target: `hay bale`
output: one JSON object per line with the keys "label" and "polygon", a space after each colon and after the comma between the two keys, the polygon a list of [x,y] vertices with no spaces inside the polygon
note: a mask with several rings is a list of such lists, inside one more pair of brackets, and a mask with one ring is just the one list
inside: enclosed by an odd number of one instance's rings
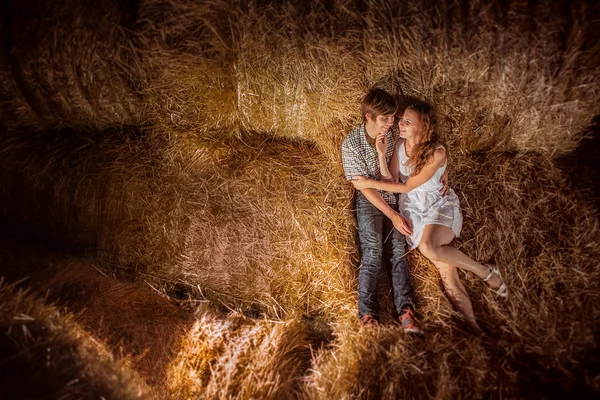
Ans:
{"label": "hay bale", "polygon": [[89,336],[103,344],[106,351],[110,351],[117,362],[124,362],[150,386],[154,394],[161,398],[166,380],[167,366],[178,352],[181,337],[191,324],[192,318],[189,312],[180,308],[165,296],[161,296],[146,285],[120,281],[103,274],[96,266],[88,261],[36,246],[2,238],[0,242],[0,275],[10,282],[17,282],[20,287],[26,286],[31,293],[43,297],[65,313]]}
{"label": "hay bale", "polygon": [[0,117],[5,125],[13,127],[31,127],[46,129],[57,127],[83,129],[105,129],[110,127],[141,124],[144,120],[139,93],[143,77],[133,31],[136,10],[133,2],[129,6],[109,0],[89,2],[73,1],[36,1],[27,2],[13,1],[3,2],[0,24],[2,28],[2,60],[0,64]]}
{"label": "hay bale", "polygon": [[[194,297],[201,295],[230,307],[241,307],[279,317],[289,314],[325,314],[329,319],[341,310],[353,310],[355,274],[348,265],[353,253],[353,220],[347,209],[349,186],[339,178],[340,164],[334,165],[312,145],[299,142],[276,140],[251,132],[240,139],[225,139],[216,131],[213,143],[202,143],[194,133],[173,135],[169,145],[161,131],[144,133],[109,131],[92,139],[79,138],[63,131],[50,147],[44,144],[51,134],[39,134],[24,140],[17,132],[12,136],[2,161],[6,167],[1,177],[7,200],[0,211],[6,224],[25,233],[32,229],[40,240],[87,254],[118,277],[144,280],[172,291],[181,282]],[[15,176],[13,170],[23,171]]]}
{"label": "hay bale", "polygon": [[6,284],[1,277],[0,282],[0,301],[2,308],[0,315],[0,355],[3,365],[0,381],[1,392],[8,398],[96,398],[143,399],[154,398],[152,393],[139,376],[130,369],[126,360],[117,360],[98,342],[75,323],[72,315],[62,315],[54,306],[48,305],[31,294]]}
{"label": "hay bale", "polygon": [[[112,262],[110,254],[116,253],[120,242],[125,237],[136,237],[145,210],[136,205],[136,195],[153,191],[152,170],[154,149],[141,139],[139,130],[105,131],[89,137],[70,130],[28,133],[20,131],[7,130],[3,135],[4,143],[1,160],[3,167],[0,176],[5,200],[0,208],[4,223],[14,231],[59,248],[66,248],[78,254],[83,254],[87,251],[98,251],[106,255],[105,262]],[[121,258],[122,265],[126,266],[130,262]]]}
{"label": "hay bale", "polygon": [[148,114],[155,125],[163,129],[193,129],[201,126],[206,129],[230,130],[228,134],[235,135],[238,129],[265,132],[278,136],[313,140],[326,147],[336,139],[328,128],[333,124],[353,118],[364,89],[359,58],[347,46],[355,46],[329,30],[331,23],[340,28],[345,22],[356,24],[341,5],[328,10],[323,4],[306,3],[300,6],[217,1],[200,3],[185,1],[147,1],[140,6],[140,13],[148,22],[141,31],[141,39],[146,43],[143,52],[150,66],[148,87],[145,92],[151,109]]}
{"label": "hay bale", "polygon": [[[340,167],[329,164],[326,157],[312,145],[296,141],[277,140],[255,133],[247,133],[240,139],[226,139],[215,131],[213,142],[200,142],[195,134],[183,134],[168,150],[171,173],[180,179],[175,190],[179,197],[176,215],[185,215],[188,223],[180,225],[173,240],[183,243],[179,253],[171,253],[171,260],[150,273],[167,281],[180,281],[192,287],[199,287],[205,297],[230,307],[244,307],[276,317],[298,314],[323,314],[331,317],[354,302],[354,274],[348,267],[353,245],[352,220],[346,209],[348,188],[333,171],[339,172]],[[148,228],[156,231],[149,236],[159,234],[156,223],[149,223]]]}

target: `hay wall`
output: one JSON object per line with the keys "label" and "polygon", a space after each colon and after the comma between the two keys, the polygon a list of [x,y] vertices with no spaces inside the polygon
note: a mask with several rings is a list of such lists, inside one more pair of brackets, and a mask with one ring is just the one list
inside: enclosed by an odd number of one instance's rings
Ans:
{"label": "hay wall", "polygon": [[108,270],[124,279],[140,279],[160,286],[179,287],[190,295],[207,297],[230,308],[240,306],[277,317],[293,314],[326,314],[330,317],[353,304],[354,274],[350,266],[353,249],[353,222],[348,209],[350,191],[323,155],[312,144],[274,139],[250,132],[240,139],[224,140],[217,131],[212,142],[201,142],[194,133],[173,134],[170,142],[165,141],[161,132],[105,132],[87,140],[67,131],[51,134],[55,144],[48,147],[48,133],[25,139],[18,133],[13,133],[1,162],[4,167],[1,176],[6,200],[1,207],[5,225],[25,235],[33,235],[39,240],[95,259]]}

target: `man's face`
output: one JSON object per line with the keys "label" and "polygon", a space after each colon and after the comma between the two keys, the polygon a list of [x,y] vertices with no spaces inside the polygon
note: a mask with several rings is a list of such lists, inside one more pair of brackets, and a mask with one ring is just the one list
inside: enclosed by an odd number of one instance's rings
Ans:
{"label": "man's face", "polygon": [[379,115],[373,120],[370,113],[366,113],[367,121],[371,123],[374,129],[377,134],[384,134],[389,131],[392,126],[394,122],[394,115]]}
{"label": "man's face", "polygon": [[420,129],[421,122],[419,114],[411,109],[406,109],[402,117],[398,122],[399,129],[400,133],[400,137],[407,139],[416,139],[415,135],[417,135]]}

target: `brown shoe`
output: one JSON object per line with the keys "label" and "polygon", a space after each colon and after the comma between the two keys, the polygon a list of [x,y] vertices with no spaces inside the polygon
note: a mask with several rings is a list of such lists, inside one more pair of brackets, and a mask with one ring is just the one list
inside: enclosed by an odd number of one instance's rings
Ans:
{"label": "brown shoe", "polygon": [[360,322],[362,326],[378,326],[379,324],[378,320],[370,314],[367,314],[360,318]]}
{"label": "brown shoe", "polygon": [[417,335],[422,337],[424,336],[424,332],[418,325],[415,318],[413,310],[409,308],[405,310],[399,319],[405,332],[411,334]]}

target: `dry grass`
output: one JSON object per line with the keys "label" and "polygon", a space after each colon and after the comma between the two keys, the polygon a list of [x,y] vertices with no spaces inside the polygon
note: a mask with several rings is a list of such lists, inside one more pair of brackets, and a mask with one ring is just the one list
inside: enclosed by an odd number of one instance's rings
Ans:
{"label": "dry grass", "polygon": [[278,136],[311,139],[324,149],[336,150],[340,136],[328,128],[355,115],[361,96],[370,85],[376,83],[395,91],[427,98],[434,102],[443,116],[444,127],[454,145],[471,151],[484,149],[509,150],[531,150],[555,155],[568,153],[576,145],[579,132],[589,124],[593,114],[597,112],[599,53],[597,35],[588,19],[598,9],[586,4],[512,2],[503,5],[484,2],[467,3],[444,1],[433,6],[425,2],[341,2],[329,6],[316,2],[298,4],[209,1],[200,5],[187,1],[143,2],[140,12],[144,22],[141,37],[143,53],[152,67],[148,75],[149,118],[158,126],[166,130],[174,127],[188,129],[199,125],[212,129],[225,129],[233,135],[240,129],[268,132]]}
{"label": "dry grass", "polygon": [[357,45],[334,33],[329,34],[329,24],[339,16],[343,19],[334,23],[341,25],[344,19],[355,25],[360,23],[342,8],[323,18],[323,13],[327,12],[323,5],[307,3],[303,5],[285,4],[278,5],[220,1],[204,2],[200,5],[192,1],[144,1],[139,10],[144,23],[141,33],[142,53],[152,67],[148,73],[148,85],[144,92],[148,97],[148,115],[153,124],[161,129],[196,129],[199,125],[211,132],[218,129],[228,136],[235,136],[238,130],[266,132],[270,135],[315,140],[318,145],[337,151],[335,134],[329,128],[352,117],[363,93],[364,86],[360,61],[347,47]]}
{"label": "dry grass", "polygon": [[346,309],[353,300],[353,274],[347,266],[351,255],[352,222],[346,211],[348,188],[333,174],[323,175],[328,161],[313,146],[298,142],[270,139],[257,134],[247,133],[240,139],[220,140],[217,133],[211,142],[199,142],[193,134],[183,138],[170,149],[171,164],[182,169],[175,174],[180,177],[180,212],[189,218],[189,223],[180,234],[185,243],[178,264],[162,266],[157,275],[200,287],[206,297],[232,307],[252,308],[278,318],[300,314],[311,315],[325,314],[330,318]]}
{"label": "dry grass", "polygon": [[[589,395],[600,391],[597,338],[600,242],[597,211],[571,191],[553,159],[574,149],[597,109],[600,56],[594,22],[599,7],[582,2],[418,2],[207,2],[146,0],[137,3],[139,15],[132,31],[123,31],[112,3],[102,2],[102,28],[82,23],[62,54],[55,41],[19,50],[14,56],[15,71],[3,69],[3,146],[0,152],[0,214],[5,227],[85,256],[119,278],[148,283],[171,296],[207,302],[210,309],[245,313],[208,317],[200,312],[196,326],[183,337],[183,350],[170,363],[167,387],[173,397],[438,398],[505,398]],[[459,245],[477,260],[498,262],[507,275],[512,297],[506,304],[496,304],[483,284],[471,275],[463,275],[478,317],[499,343],[481,343],[464,332],[462,322],[440,290],[436,270],[417,253],[408,255],[420,310],[429,335],[424,342],[405,338],[388,317],[380,330],[359,331],[355,318],[357,255],[349,185],[342,178],[339,143],[358,119],[360,97],[372,84],[430,100],[438,107],[442,132],[451,149],[451,183],[461,199],[466,221]],[[16,71],[28,76],[48,49],[56,49],[44,73],[60,74],[67,70],[57,62],[75,50],[78,65],[96,74],[89,95],[102,111],[90,119],[69,83],[54,91],[31,88],[47,81],[37,76],[18,84]],[[50,3],[45,10],[55,17],[46,28],[61,36],[53,21],[72,20],[80,8],[60,14]],[[107,100],[121,108],[133,92],[142,96],[131,104],[133,117],[104,107]],[[390,315],[389,287],[381,283],[383,315]],[[114,51],[119,61],[85,64]],[[317,347],[323,342],[307,368],[308,343]],[[102,312],[119,308],[120,290]],[[57,126],[76,127],[81,131],[31,130]],[[70,98],[71,112],[55,105]],[[138,126],[114,130],[122,122]],[[20,21],[10,29],[26,29]]]}
{"label": "dry grass", "polygon": [[304,369],[308,366],[309,355],[304,324],[294,320],[283,322],[248,319],[234,312],[223,321],[206,315],[199,318],[194,326],[184,339],[180,353],[172,362],[169,372],[169,391],[173,399],[246,399],[257,398],[266,399],[297,398],[300,394],[300,381]]}

